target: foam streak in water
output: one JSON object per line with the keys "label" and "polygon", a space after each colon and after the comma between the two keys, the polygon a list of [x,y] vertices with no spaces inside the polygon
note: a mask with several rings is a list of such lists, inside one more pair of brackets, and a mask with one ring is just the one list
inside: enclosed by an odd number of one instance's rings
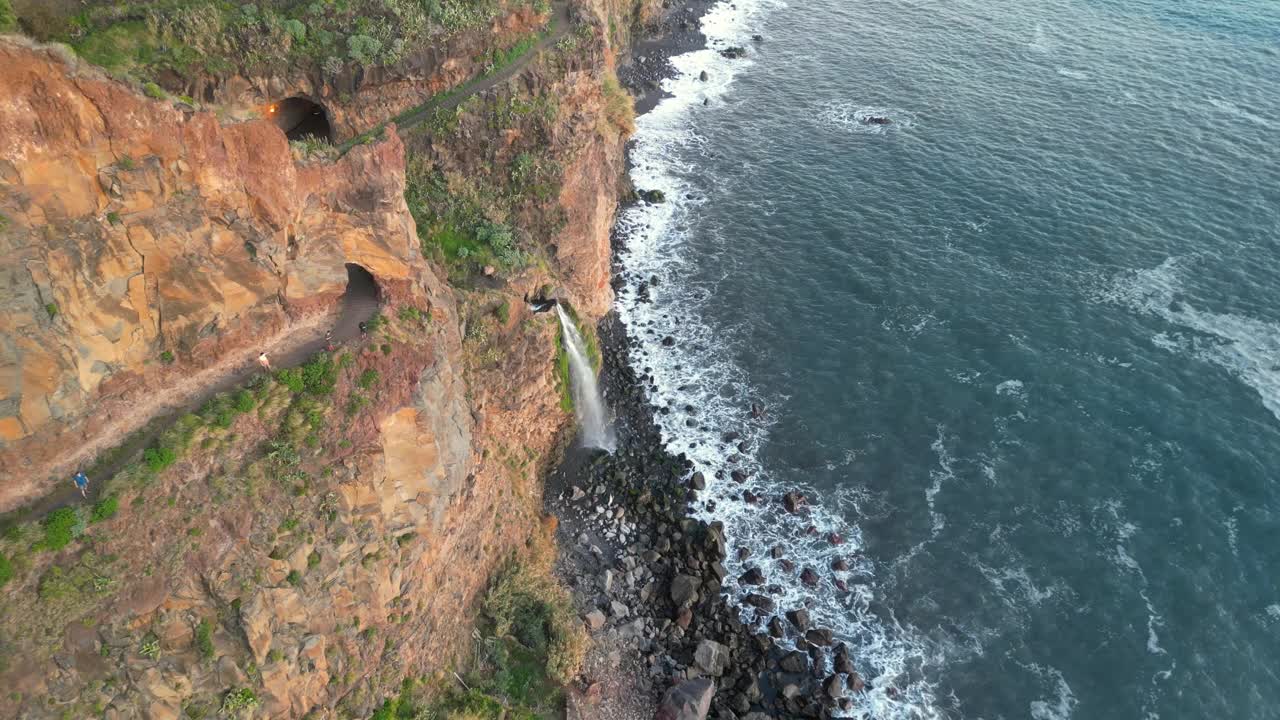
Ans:
{"label": "foam streak in water", "polygon": [[598,448],[612,452],[616,447],[616,437],[597,380],[595,372],[586,354],[584,342],[575,324],[558,303],[556,309],[561,325],[564,348],[569,360],[571,379],[571,390],[574,400],[575,414],[581,430],[581,441],[584,446]]}

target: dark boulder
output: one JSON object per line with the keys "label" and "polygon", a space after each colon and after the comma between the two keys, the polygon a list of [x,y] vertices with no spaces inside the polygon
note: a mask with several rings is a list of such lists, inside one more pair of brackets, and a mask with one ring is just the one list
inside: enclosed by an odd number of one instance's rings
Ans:
{"label": "dark boulder", "polygon": [[792,651],[783,656],[779,662],[779,666],[784,672],[793,673],[800,673],[805,671],[808,666],[808,658],[806,654],[798,651]]}
{"label": "dark boulder", "polygon": [[758,568],[751,568],[741,575],[738,579],[740,584],[753,585],[761,585],[765,583],[766,579],[762,571]]}
{"label": "dark boulder", "polygon": [[656,713],[655,720],[705,720],[710,710],[711,702],[715,692],[715,685],[710,679],[701,678],[681,683],[671,688],[665,693]]}
{"label": "dark boulder", "polygon": [[803,584],[808,587],[816,587],[819,583],[820,578],[817,572],[813,568],[805,567],[801,572],[800,579]]}
{"label": "dark boulder", "polygon": [[807,504],[807,500],[803,493],[796,491],[790,491],[783,496],[783,503],[784,507],[788,513],[795,513]]}
{"label": "dark boulder", "polygon": [[800,631],[803,632],[808,629],[810,622],[810,617],[807,610],[803,608],[789,611],[786,612],[787,620]]}

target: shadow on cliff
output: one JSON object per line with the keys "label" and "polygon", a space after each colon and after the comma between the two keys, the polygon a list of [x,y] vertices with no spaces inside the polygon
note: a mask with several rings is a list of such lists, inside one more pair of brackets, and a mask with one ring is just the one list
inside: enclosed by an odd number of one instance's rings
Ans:
{"label": "shadow on cliff", "polygon": [[[257,351],[245,356],[245,360],[191,401],[155,417],[141,429],[126,438],[120,438],[120,444],[102,454],[85,471],[91,479],[87,497],[81,499],[69,476],[57,488],[34,503],[0,516],[0,528],[16,522],[40,518],[57,509],[80,502],[92,503],[97,500],[106,481],[124,469],[143,449],[152,445],[164,430],[172,426],[183,414],[195,411],[218,394],[241,387],[262,370],[256,362]],[[366,268],[349,262],[346,266],[348,282],[333,324],[318,330],[313,329],[301,330],[286,340],[284,351],[270,355],[273,370],[295,367],[304,363],[330,345],[336,350],[345,344],[364,340],[364,327],[379,309],[382,297],[381,290],[374,276]]]}

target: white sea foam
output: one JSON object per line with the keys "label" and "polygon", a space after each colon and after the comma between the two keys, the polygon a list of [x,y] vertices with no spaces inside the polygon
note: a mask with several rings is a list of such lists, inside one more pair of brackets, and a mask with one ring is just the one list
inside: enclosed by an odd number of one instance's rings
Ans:
{"label": "white sea foam", "polygon": [[[713,513],[703,504],[692,509],[695,514],[723,521],[731,548],[747,546],[754,550],[744,563],[731,551],[725,565],[730,572],[724,590],[739,600],[748,590],[735,581],[747,567],[758,565],[772,581],[782,583],[782,592],[773,596],[780,609],[799,607],[807,601],[813,622],[832,628],[851,648],[859,671],[871,687],[854,699],[853,715],[927,720],[940,717],[930,679],[943,661],[940,648],[926,642],[918,631],[869,610],[876,593],[875,568],[859,551],[863,545],[859,528],[846,522],[840,510],[860,501],[853,495],[817,504],[803,520],[785,514],[776,500],[783,490],[800,489],[816,499],[818,494],[793,478],[773,478],[754,454],[768,436],[769,420],[752,420],[748,404],[755,399],[771,409],[780,406],[782,398],[760,396],[723,348],[738,335],[735,327],[708,327],[701,319],[700,307],[715,300],[715,286],[694,284],[687,251],[689,220],[705,196],[705,189],[693,186],[686,172],[687,157],[706,151],[696,131],[696,113],[715,112],[716,102],[704,109],[702,100],[719,98],[729,91],[737,75],[752,66],[753,59],[726,60],[717,50],[736,45],[747,46],[769,10],[782,4],[774,0],[738,0],[716,4],[701,22],[709,47],[672,58],[675,76],[664,81],[663,88],[672,95],[638,120],[632,148],[632,181],[638,189],[663,191],[667,203],[631,206],[619,216],[618,227],[626,246],[621,256],[626,284],[618,292],[617,309],[638,342],[631,355],[636,371],[651,375],[650,400],[671,410],[654,418],[670,451],[685,454],[709,479],[704,498],[716,502]],[[763,505],[749,505],[742,499],[742,487],[728,477],[734,467],[750,474],[746,486],[768,499]],[[803,567],[813,567],[823,577],[819,589],[806,591],[794,576]],[[765,552],[773,545],[782,544],[797,567],[790,575]],[[721,441],[721,432],[740,431],[749,451],[741,454]],[[646,302],[637,291],[640,281],[656,275]],[[838,556],[852,563],[846,573],[827,570]],[[766,619],[744,608],[744,620],[757,623]],[[676,341],[670,348],[661,344],[667,335]],[[736,464],[729,465],[728,455],[739,454]],[[838,533],[841,545],[828,540]],[[704,70],[709,81],[698,80]]]}
{"label": "white sea foam", "polygon": [[1022,400],[1026,400],[1026,393],[1022,382],[1015,379],[1011,379],[999,383],[996,387],[996,391],[997,395],[1007,396]]}
{"label": "white sea foam", "polygon": [[[825,128],[847,132],[871,134],[884,134],[899,129],[909,129],[916,125],[916,114],[900,108],[859,104],[846,101],[833,101],[824,104],[818,108],[815,116],[820,125]],[[887,118],[891,121],[887,124],[877,124],[869,120],[879,117]]]}
{"label": "white sea foam", "polygon": [[1248,111],[1228,101],[1216,98],[1209,98],[1208,102],[1216,108],[1234,117],[1246,120],[1263,127],[1269,128],[1273,126],[1272,122],[1265,118]]}
{"label": "white sea foam", "polygon": [[1183,275],[1189,262],[1186,258],[1168,258],[1156,268],[1126,272],[1114,278],[1096,297],[1100,300],[1121,305],[1145,314],[1152,315],[1180,328],[1182,332],[1161,331],[1152,337],[1153,344],[1162,349],[1196,358],[1227,370],[1256,391],[1265,407],[1276,417],[1280,419],[1280,324],[1229,313],[1216,313],[1199,309],[1183,298]]}
{"label": "white sea foam", "polygon": [[1033,38],[1027,45],[1031,50],[1040,54],[1048,54],[1055,48],[1057,44],[1054,40],[1050,39],[1041,24],[1037,23],[1034,29]]}
{"label": "white sea foam", "polygon": [[1062,67],[1055,68],[1058,75],[1072,79],[1079,80],[1088,80],[1091,76],[1088,72]]}
{"label": "white sea foam", "polygon": [[1037,700],[1030,703],[1030,714],[1033,720],[1069,720],[1073,715],[1074,710],[1078,702],[1061,672],[1054,668],[1033,664],[1028,667],[1044,680],[1052,685],[1053,698]]}

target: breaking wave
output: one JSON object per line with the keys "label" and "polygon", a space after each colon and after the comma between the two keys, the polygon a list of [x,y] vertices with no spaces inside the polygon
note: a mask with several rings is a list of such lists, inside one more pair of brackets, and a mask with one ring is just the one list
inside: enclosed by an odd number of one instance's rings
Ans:
{"label": "breaking wave", "polygon": [[[717,288],[689,281],[688,224],[705,195],[687,176],[686,156],[696,155],[701,141],[691,120],[697,112],[715,112],[718,103],[703,104],[728,92],[736,76],[752,65],[751,57],[727,61],[717,50],[745,45],[777,0],[739,0],[716,4],[701,21],[708,47],[670,59],[675,72],[662,86],[670,96],[637,120],[631,155],[633,185],[640,190],[661,190],[668,202],[633,205],[620,213],[617,229],[623,245],[620,255],[624,285],[617,293],[617,310],[637,342],[630,359],[640,377],[649,376],[648,397],[660,410],[655,419],[670,452],[685,454],[708,479],[707,493],[692,513],[705,519],[723,521],[730,546],[725,591],[740,601],[749,590],[735,581],[748,567],[759,567],[781,590],[771,596],[781,610],[807,606],[815,624],[832,628],[849,645],[868,689],[855,697],[852,717],[868,713],[877,718],[940,718],[932,679],[942,662],[943,650],[929,644],[915,629],[870,611],[876,592],[876,568],[864,557],[861,530],[843,519],[845,511],[856,515],[864,498],[850,492],[833,499],[830,507],[815,503],[801,520],[787,514],[778,501],[783,492],[796,489],[817,500],[817,492],[794,479],[773,477],[756,456],[769,431],[769,417],[752,417],[752,400],[774,406],[779,398],[760,398],[742,369],[726,359],[725,344],[734,342],[735,328],[708,328],[698,310],[713,298]],[[859,118],[882,110],[833,105],[826,114],[828,123],[883,132],[886,127],[910,127],[910,114],[884,109],[895,125],[864,125]],[[807,566],[821,577],[816,588],[804,588],[797,576]],[[796,564],[789,571],[768,553],[775,544],[786,548],[785,559]],[[743,619],[760,625],[770,617],[743,606]],[[744,498],[744,489],[762,498],[754,504]],[[923,318],[904,330],[920,331]],[[736,554],[740,546],[750,553],[743,559]]]}

